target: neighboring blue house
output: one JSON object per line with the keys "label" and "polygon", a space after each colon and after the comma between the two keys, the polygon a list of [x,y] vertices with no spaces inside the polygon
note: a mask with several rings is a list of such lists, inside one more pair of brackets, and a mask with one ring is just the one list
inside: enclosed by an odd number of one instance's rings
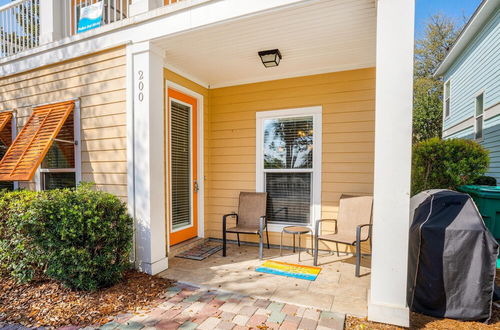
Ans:
{"label": "neighboring blue house", "polygon": [[474,139],[490,150],[491,164],[487,174],[496,178],[500,183],[500,0],[485,0],[480,5],[437,70],[435,76],[443,76],[444,84],[443,117],[443,138],[463,138]]}

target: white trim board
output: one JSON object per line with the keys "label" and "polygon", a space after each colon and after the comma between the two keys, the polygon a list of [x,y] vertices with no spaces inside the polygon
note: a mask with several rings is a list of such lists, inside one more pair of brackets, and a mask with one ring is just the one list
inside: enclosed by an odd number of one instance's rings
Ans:
{"label": "white trim board", "polygon": [[[474,117],[473,115],[452,126],[443,130],[443,139],[449,136],[457,133],[470,127],[474,126]],[[484,110],[484,120],[486,126],[486,121],[496,116],[500,115],[500,103],[498,103]]]}
{"label": "white trim board", "polygon": [[[321,182],[322,168],[322,106],[313,106],[311,107],[297,108],[278,110],[260,111],[256,112],[256,192],[265,192],[264,181],[263,154],[263,125],[265,119],[305,116],[313,116],[314,137],[313,138],[313,168],[311,217],[311,221],[307,226],[314,229],[316,221],[321,218],[321,200],[322,186]],[[271,224],[268,225],[268,231],[281,232],[285,224]],[[294,172],[302,172],[299,170],[294,170]]]}

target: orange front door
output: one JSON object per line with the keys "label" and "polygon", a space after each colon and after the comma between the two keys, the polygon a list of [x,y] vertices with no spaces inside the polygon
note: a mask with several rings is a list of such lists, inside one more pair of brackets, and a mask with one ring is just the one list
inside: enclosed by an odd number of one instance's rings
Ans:
{"label": "orange front door", "polygon": [[198,231],[197,206],[198,195],[197,172],[197,100],[190,96],[169,88],[168,92],[169,124],[169,150],[168,155],[169,167],[169,185],[170,235],[170,246],[197,236]]}

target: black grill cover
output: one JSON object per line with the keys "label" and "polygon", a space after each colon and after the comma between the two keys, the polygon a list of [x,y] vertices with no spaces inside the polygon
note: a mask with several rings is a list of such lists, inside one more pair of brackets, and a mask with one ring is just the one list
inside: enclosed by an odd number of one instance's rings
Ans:
{"label": "black grill cover", "polygon": [[410,227],[409,240],[408,287],[408,304],[413,311],[436,317],[443,317],[464,320],[488,320],[490,317],[495,284],[496,261],[498,254],[498,244],[486,227],[477,208],[469,195],[448,190],[431,190],[422,192],[411,199],[411,210],[413,221]]}

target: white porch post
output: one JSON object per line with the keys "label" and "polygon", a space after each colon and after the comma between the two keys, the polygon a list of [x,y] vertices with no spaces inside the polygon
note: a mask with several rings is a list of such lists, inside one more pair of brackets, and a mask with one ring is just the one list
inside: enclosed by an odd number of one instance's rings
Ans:
{"label": "white porch post", "polygon": [[132,0],[130,4],[129,10],[130,12],[130,16],[134,16],[143,13],[147,12],[154,9],[158,8],[163,5],[163,0]]}
{"label": "white porch post", "polygon": [[156,274],[168,268],[168,261],[166,255],[165,200],[164,177],[164,110],[163,54],[149,42],[130,45],[127,48],[127,95],[127,116],[128,136],[127,140],[128,158],[128,193],[129,209],[135,219],[135,253],[136,265],[140,270],[150,274]]}
{"label": "white porch post", "polygon": [[414,0],[378,0],[377,9],[376,92],[375,157],[373,250],[371,282],[371,289],[368,316],[370,320],[404,326],[409,326],[409,312],[406,301],[410,186],[411,164],[412,96],[414,33]]}
{"label": "white porch post", "polygon": [[59,40],[64,37],[64,32],[63,19],[64,15],[63,8],[63,1],[59,0],[45,0],[40,2],[40,44],[44,44]]}

